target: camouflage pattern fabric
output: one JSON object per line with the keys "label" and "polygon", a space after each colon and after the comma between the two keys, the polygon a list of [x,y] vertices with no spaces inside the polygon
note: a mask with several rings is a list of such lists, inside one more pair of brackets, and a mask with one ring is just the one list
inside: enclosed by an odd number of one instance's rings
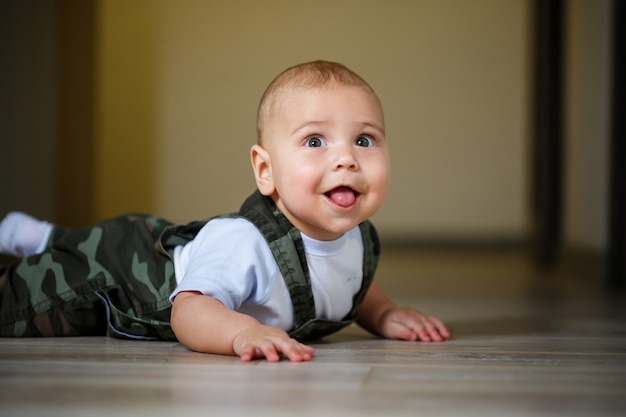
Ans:
{"label": "camouflage pattern fabric", "polygon": [[[175,226],[164,220],[153,216],[131,215],[109,220],[94,226],[72,231],[55,228],[47,248],[41,255],[31,256],[0,270],[0,337],[37,336],[108,335],[113,337],[148,340],[177,340],[169,323],[171,309],[169,297],[176,284],[171,254],[174,247],[191,241],[208,220]],[[364,246],[363,279],[361,288],[353,299],[353,306],[349,314],[339,321],[317,319],[306,258],[300,233],[277,208],[271,199],[263,196],[257,191],[246,200],[238,212],[217,217],[244,217],[251,221],[263,234],[280,268],[290,294],[294,309],[294,328],[289,335],[300,340],[314,340],[342,329],[356,320],[358,309],[373,279],[379,258],[380,246],[375,229],[368,220],[360,225]]]}
{"label": "camouflage pattern fabric", "polygon": [[163,230],[172,224],[155,216],[129,215],[115,218],[86,228],[71,230],[55,227],[45,250],[42,254],[24,258],[6,267],[0,267],[0,336],[10,337],[97,335],[108,334],[124,338],[125,334],[115,334],[114,321],[120,317],[134,317],[138,322],[131,326],[135,337],[153,339],[174,338],[168,326],[171,305],[168,298],[176,285],[173,264],[169,258],[153,248]]}

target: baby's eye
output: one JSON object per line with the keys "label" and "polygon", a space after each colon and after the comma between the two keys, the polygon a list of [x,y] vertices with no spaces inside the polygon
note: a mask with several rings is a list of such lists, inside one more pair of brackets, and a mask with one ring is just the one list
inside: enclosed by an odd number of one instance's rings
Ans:
{"label": "baby's eye", "polygon": [[305,144],[306,147],[321,147],[326,145],[326,143],[324,139],[318,136],[312,136],[308,138],[307,137]]}
{"label": "baby's eye", "polygon": [[373,140],[370,136],[366,135],[360,135],[356,140],[355,142],[356,146],[365,147],[370,147],[374,145],[374,141]]}

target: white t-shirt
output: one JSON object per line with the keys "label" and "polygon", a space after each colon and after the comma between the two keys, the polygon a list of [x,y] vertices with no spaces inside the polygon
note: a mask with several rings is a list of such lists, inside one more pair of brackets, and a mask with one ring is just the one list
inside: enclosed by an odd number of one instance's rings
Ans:
{"label": "white t-shirt", "polygon": [[[289,293],[279,268],[265,239],[254,225],[244,218],[220,218],[212,220],[203,227],[192,242],[175,248],[174,255],[175,272],[178,285],[170,297],[172,301],[177,294],[183,291],[196,291],[217,299],[230,309],[253,316],[262,323],[290,331],[293,327],[293,309]],[[317,318],[340,320],[350,312],[354,295],[360,290],[362,280],[363,245],[359,227],[355,227],[335,241],[319,241],[302,235],[311,281]]]}

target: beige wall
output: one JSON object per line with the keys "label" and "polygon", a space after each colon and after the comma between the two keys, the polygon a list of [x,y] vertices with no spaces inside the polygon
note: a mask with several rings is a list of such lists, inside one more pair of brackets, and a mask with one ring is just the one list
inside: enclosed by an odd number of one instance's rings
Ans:
{"label": "beige wall", "polygon": [[[96,84],[95,123],[95,197],[96,217],[100,219],[125,212],[153,212],[159,209],[154,195],[157,191],[156,160],[158,154],[156,109],[159,92],[164,88],[156,80],[157,67],[156,54],[161,49],[158,24],[155,9],[149,1],[133,1],[103,0],[97,2],[96,19]],[[162,188],[157,192],[167,192]]]}
{"label": "beige wall", "polygon": [[98,13],[97,132],[97,217],[104,217],[127,211],[151,211],[179,221],[235,210],[254,185],[247,153],[255,138],[254,121],[257,102],[266,85],[279,71],[293,64],[319,58],[342,61],[366,78],[377,91],[384,104],[393,164],[392,186],[387,203],[375,219],[381,234],[423,237],[521,237],[527,232],[529,85],[529,8],[526,0],[408,0],[234,1],[100,0]]}

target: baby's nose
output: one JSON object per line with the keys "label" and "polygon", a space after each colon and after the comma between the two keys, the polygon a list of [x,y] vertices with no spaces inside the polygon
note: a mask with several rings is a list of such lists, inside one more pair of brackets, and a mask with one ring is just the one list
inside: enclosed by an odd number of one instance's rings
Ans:
{"label": "baby's nose", "polygon": [[336,168],[339,169],[343,168],[352,169],[356,168],[357,165],[355,160],[342,159],[337,162]]}
{"label": "baby's nose", "polygon": [[336,158],[335,165],[335,169],[346,169],[353,170],[357,168],[358,164],[357,160],[352,152],[348,150],[339,153]]}

